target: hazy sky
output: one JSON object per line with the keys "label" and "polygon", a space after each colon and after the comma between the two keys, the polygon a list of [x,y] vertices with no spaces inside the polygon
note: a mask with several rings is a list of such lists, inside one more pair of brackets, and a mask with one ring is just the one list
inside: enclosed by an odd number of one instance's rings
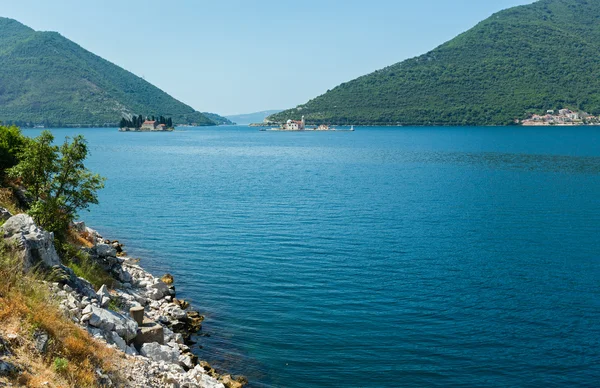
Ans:
{"label": "hazy sky", "polygon": [[13,18],[37,30],[56,31],[91,51],[145,79],[198,110],[229,114],[293,107],[321,94],[341,83],[430,50],[473,26],[493,13],[508,7],[530,3],[534,0],[268,0],[0,0],[0,16]]}

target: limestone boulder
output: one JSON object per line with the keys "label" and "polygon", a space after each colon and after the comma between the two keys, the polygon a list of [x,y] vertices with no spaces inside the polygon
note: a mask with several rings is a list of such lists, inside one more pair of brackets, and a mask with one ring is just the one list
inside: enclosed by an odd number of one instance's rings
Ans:
{"label": "limestone boulder", "polygon": [[161,345],[157,343],[153,342],[154,343],[147,343],[142,345],[140,349],[140,354],[153,360],[159,362],[161,361],[169,363],[178,363],[178,359],[181,353],[177,350],[165,345]]}
{"label": "limestone boulder", "polygon": [[52,267],[61,265],[60,260],[53,243],[54,239],[54,235],[37,226],[32,218],[25,214],[18,214],[18,215],[10,217],[2,227],[4,238],[9,242],[15,243],[21,253],[24,270],[28,270],[36,266]]}
{"label": "limestone boulder", "polygon": [[157,281],[157,282],[148,286],[148,297],[151,299],[155,300],[159,300],[166,296],[170,295],[171,291],[168,285],[161,281]]}
{"label": "limestone boulder", "polygon": [[132,319],[115,312],[90,305],[83,310],[83,315],[91,313],[88,320],[89,325],[103,330],[108,332],[113,331],[117,332],[124,340],[128,342],[133,340],[137,334],[138,324]]}
{"label": "limestone boulder", "polygon": [[105,296],[106,297],[110,298],[111,296],[107,286],[106,285],[102,285],[96,293],[96,294],[98,300],[102,300]]}
{"label": "limestone boulder", "polygon": [[99,257],[103,258],[104,257],[115,257],[117,253],[116,249],[112,246],[108,244],[102,243],[100,243],[95,246],[96,253]]}
{"label": "limestone boulder", "polygon": [[226,388],[223,384],[213,377],[207,374],[202,366],[197,365],[186,374],[192,378],[199,383],[201,387],[210,388]]}
{"label": "limestone boulder", "polygon": [[185,369],[187,371],[194,368],[194,364],[193,360],[191,356],[187,354],[181,354],[178,359],[179,365]]}

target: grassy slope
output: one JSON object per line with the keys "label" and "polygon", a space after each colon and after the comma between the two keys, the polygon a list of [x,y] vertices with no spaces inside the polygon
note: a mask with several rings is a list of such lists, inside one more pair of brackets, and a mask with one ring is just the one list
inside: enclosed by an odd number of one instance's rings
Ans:
{"label": "grassy slope", "polygon": [[53,124],[101,124],[118,122],[124,113],[171,116],[176,123],[196,123],[200,125],[213,125],[214,123],[199,112],[175,99],[139,77],[93,54],[55,32],[36,32],[13,20],[0,18],[0,121],[23,121],[41,123],[47,119]]}
{"label": "grassy slope", "polygon": [[[20,261],[15,255],[15,251],[3,241],[0,241],[0,338],[6,340],[11,335],[16,335],[16,340],[11,341],[11,351],[13,355],[4,359],[22,369],[21,373],[16,375],[0,377],[0,385],[11,383],[18,386],[81,387],[98,387],[96,369],[100,368],[118,379],[117,365],[123,361],[115,351],[92,339],[87,332],[75,324],[62,314],[54,297],[47,286],[41,282],[42,276],[32,273],[24,274],[19,265]],[[0,188],[0,207],[8,208],[14,214],[21,212],[16,199],[8,188]],[[40,354],[35,350],[33,333],[40,328],[49,334],[50,340],[46,354]],[[57,369],[54,364],[58,358],[64,361],[63,368]]]}
{"label": "grassy slope", "polygon": [[298,119],[303,113],[311,123],[403,125],[497,125],[508,124],[530,112],[567,107],[584,110],[594,114],[600,114],[600,59],[597,54],[600,44],[600,2],[589,0],[543,0],[536,3],[499,12],[461,35],[426,54],[394,65],[341,85],[299,107],[270,117],[274,120]]}

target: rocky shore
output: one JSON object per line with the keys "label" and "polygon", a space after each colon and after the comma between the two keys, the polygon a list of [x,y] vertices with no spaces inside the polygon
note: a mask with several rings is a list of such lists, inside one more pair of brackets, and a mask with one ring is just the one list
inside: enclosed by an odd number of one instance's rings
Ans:
{"label": "rocky shore", "polygon": [[[24,270],[43,267],[51,274],[51,281],[44,281],[63,314],[86,330],[96,340],[123,353],[119,382],[113,381],[114,377],[97,370],[102,386],[241,388],[247,383],[246,378],[219,374],[206,362],[200,360],[190,350],[191,336],[201,330],[204,317],[197,311],[190,309],[190,303],[176,298],[173,276],[167,274],[159,279],[142,268],[136,259],[128,257],[119,242],[108,240],[82,222],[73,225],[73,229],[90,244],[81,249],[90,259],[113,277],[114,281],[110,289],[106,284],[96,290],[88,281],[75,275],[74,271],[62,264],[53,244],[53,235],[39,228],[28,215],[22,214],[12,216],[3,209],[2,214],[6,221],[1,228],[5,242],[18,247]],[[4,341],[5,354],[0,353],[0,373],[11,368],[9,342]],[[36,347],[43,350],[48,343],[48,334],[41,332],[35,335]]]}

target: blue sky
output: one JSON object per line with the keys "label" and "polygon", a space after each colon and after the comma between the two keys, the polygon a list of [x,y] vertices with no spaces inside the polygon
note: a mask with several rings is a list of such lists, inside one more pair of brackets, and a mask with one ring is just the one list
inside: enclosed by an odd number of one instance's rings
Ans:
{"label": "blue sky", "polygon": [[492,14],[505,8],[530,3],[534,0],[310,0],[298,1],[276,0],[169,0],[18,0],[0,0],[0,16],[13,18],[37,30],[56,31],[87,49],[140,76],[198,110],[232,114],[293,107],[321,94],[341,83],[411,57],[424,53],[470,28]]}

